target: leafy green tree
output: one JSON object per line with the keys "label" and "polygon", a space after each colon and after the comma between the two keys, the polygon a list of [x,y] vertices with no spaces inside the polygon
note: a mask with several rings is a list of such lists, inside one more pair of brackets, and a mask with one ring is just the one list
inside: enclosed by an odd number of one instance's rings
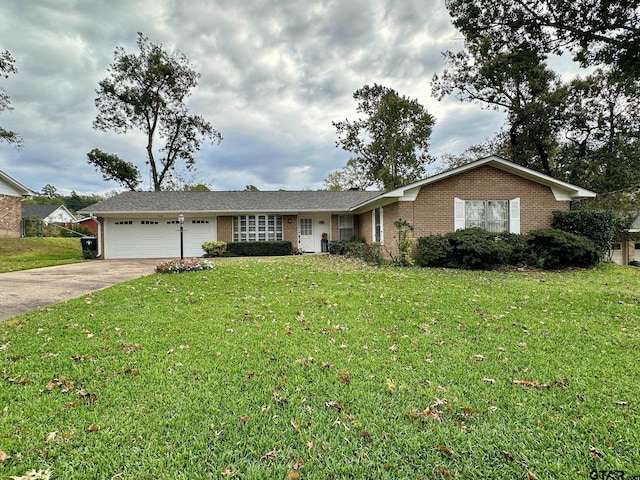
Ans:
{"label": "leafy green tree", "polygon": [[132,163],[124,161],[116,155],[103,152],[98,149],[94,149],[87,154],[88,159],[88,163],[94,165],[97,170],[101,171],[105,181],[113,180],[132,191],[135,191],[141,181],[141,176],[137,167]]}
{"label": "leafy green tree", "polygon": [[256,186],[252,185],[246,185],[244,190],[247,191],[259,191],[259,190]]}
{"label": "leafy green tree", "polygon": [[[15,61],[8,50],[0,53],[0,77],[8,78],[10,74],[17,74],[17,70],[15,67]],[[0,140],[15,145],[19,147],[22,146],[22,138],[15,132],[0,127]],[[10,98],[4,89],[0,89],[0,112],[7,110],[12,110]]]}
{"label": "leafy green tree", "polygon": [[620,78],[636,78],[640,72],[640,8],[637,0],[500,0],[445,0],[454,24],[468,39],[501,38],[515,46],[526,41],[534,50],[544,53],[562,54],[568,50],[572,52],[575,60],[583,66],[604,65],[611,67]]}
{"label": "leafy green tree", "polygon": [[566,105],[566,121],[563,145],[557,156],[558,171],[566,172],[566,180],[582,185],[602,193],[615,191],[640,185],[640,86],[637,81],[619,81],[611,71],[605,71],[600,69],[583,79],[579,78],[571,82]]}
{"label": "leafy green tree", "polygon": [[427,153],[429,140],[435,120],[417,100],[401,96],[394,90],[374,83],[373,87],[366,85],[352,95],[358,104],[356,111],[364,117],[354,121],[345,120],[340,122],[333,122],[339,137],[335,145],[355,155],[353,161],[363,168],[369,181],[386,189],[393,189],[420,179],[425,175],[425,165],[434,161]]}
{"label": "leafy green tree", "polygon": [[60,196],[61,195],[57,193],[57,188],[50,184],[46,184],[42,189],[42,194],[45,198],[52,199],[59,198]]}
{"label": "leafy green tree", "polygon": [[[181,160],[189,171],[195,164],[194,155],[205,140],[218,144],[222,139],[222,135],[200,116],[191,114],[185,102],[198,83],[199,74],[195,71],[186,56],[178,52],[167,53],[160,44],[153,44],[142,33],[138,33],[137,44],[140,51],[136,54],[128,54],[122,46],[116,49],[113,63],[109,69],[109,76],[100,82],[95,103],[99,112],[93,124],[96,129],[121,133],[136,129],[142,131],[146,137],[146,162],[150,167],[154,190],[161,191],[166,178]],[[156,138],[165,143],[160,149],[156,150]],[[119,171],[113,165],[108,171]]]}
{"label": "leafy green tree", "polygon": [[340,191],[352,189],[365,190],[375,184],[368,175],[364,164],[359,162],[354,158],[350,158],[344,168],[332,172],[328,175],[324,182],[326,189],[330,191]]}
{"label": "leafy green tree", "polygon": [[197,184],[192,184],[184,185],[183,190],[184,191],[211,191],[211,189],[209,185],[203,183],[199,183]]}
{"label": "leafy green tree", "polygon": [[63,197],[64,205],[71,211],[75,212],[98,202],[104,198],[99,195],[79,195],[73,190],[70,195]]}
{"label": "leafy green tree", "polygon": [[454,94],[460,101],[478,103],[485,108],[504,111],[507,117],[503,138],[506,153],[515,162],[552,175],[554,168],[551,158],[557,146],[557,135],[563,123],[563,107],[567,94],[558,75],[546,66],[546,58],[525,45],[514,48],[488,38],[465,42],[465,50],[456,53],[449,51],[443,52],[448,64],[442,75],[434,75],[432,82],[433,94],[440,100],[446,95]]}

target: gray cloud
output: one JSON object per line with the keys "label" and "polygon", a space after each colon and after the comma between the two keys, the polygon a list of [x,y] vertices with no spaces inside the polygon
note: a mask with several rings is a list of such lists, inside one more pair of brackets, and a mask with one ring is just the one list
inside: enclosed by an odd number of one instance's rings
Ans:
{"label": "gray cloud", "polygon": [[105,76],[117,45],[134,52],[138,30],[170,50],[177,49],[185,54],[201,74],[200,84],[189,101],[192,111],[206,117],[226,138],[220,146],[205,146],[198,155],[197,172],[183,174],[191,180],[212,184],[216,189],[240,189],[251,183],[262,189],[320,189],[327,173],[344,165],[350,154],[335,148],[336,134],[331,122],[356,117],[353,92],[365,84],[380,83],[422,102],[438,119],[432,139],[432,154],[455,153],[494,134],[502,125],[503,115],[449,99],[439,102],[431,97],[429,83],[433,74],[442,68],[441,50],[456,48],[461,44],[441,0],[327,0],[307,3],[288,0],[148,0],[144,1],[44,0],[37,2],[4,0],[0,5],[0,50],[9,49],[16,60],[19,74],[0,83],[11,97],[14,111],[1,114],[0,125],[19,132],[26,142],[22,151],[0,143],[0,168],[36,191],[51,183],[61,192],[100,193],[117,188],[116,183],[105,183],[86,161],[86,153],[96,146],[144,167],[144,138],[136,133],[121,135],[93,130],[95,88]]}

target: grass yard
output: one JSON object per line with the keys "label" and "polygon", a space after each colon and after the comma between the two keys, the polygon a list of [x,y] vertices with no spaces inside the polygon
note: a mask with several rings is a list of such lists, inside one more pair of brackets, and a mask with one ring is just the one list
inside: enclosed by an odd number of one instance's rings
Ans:
{"label": "grass yard", "polygon": [[0,409],[0,477],[24,476],[33,470],[53,479],[189,479],[212,478],[265,479],[595,479],[591,471],[624,471],[627,476],[640,474],[640,269],[607,265],[591,271],[551,272],[482,272],[378,268],[322,255],[259,260],[221,259],[212,271],[146,277],[0,323]]}
{"label": "grass yard", "polygon": [[79,238],[46,237],[42,238],[33,237],[25,238],[0,238],[0,273],[73,263],[83,261],[81,245]]}

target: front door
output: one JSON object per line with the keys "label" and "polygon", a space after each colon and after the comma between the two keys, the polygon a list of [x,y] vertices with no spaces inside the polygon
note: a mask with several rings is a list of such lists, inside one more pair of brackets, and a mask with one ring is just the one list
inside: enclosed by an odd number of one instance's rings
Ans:
{"label": "front door", "polygon": [[313,218],[304,218],[300,217],[299,220],[299,232],[298,247],[304,252],[314,252],[313,223]]}

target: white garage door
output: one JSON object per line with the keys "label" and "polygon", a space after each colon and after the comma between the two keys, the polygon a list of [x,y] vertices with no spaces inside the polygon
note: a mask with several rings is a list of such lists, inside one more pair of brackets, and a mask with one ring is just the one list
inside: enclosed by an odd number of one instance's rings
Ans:
{"label": "white garage door", "polygon": [[[105,258],[109,259],[124,258],[180,258],[180,226],[177,220],[149,219],[113,219],[105,221]],[[216,239],[215,218],[192,218],[186,217],[183,228],[183,245],[185,257],[201,257],[204,253],[201,247],[202,243]]]}

